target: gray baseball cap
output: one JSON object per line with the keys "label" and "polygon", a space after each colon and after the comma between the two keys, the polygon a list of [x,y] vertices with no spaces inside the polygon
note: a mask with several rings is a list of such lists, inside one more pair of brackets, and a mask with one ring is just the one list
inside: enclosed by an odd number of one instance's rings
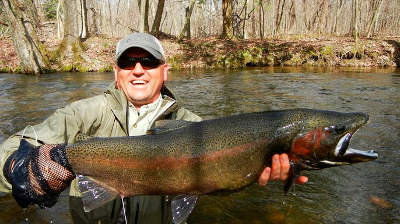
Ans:
{"label": "gray baseball cap", "polygon": [[118,42],[116,47],[116,51],[115,60],[118,61],[119,57],[128,49],[134,47],[142,48],[143,49],[147,51],[151,54],[156,58],[163,61],[164,62],[166,62],[166,58],[164,52],[164,51],[160,42],[157,38],[152,35],[145,33],[141,33],[137,32],[129,35],[125,37]]}

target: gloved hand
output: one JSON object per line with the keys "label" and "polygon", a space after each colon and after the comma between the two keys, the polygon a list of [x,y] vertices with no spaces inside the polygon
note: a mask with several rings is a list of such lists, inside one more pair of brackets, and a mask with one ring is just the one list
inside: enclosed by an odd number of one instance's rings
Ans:
{"label": "gloved hand", "polygon": [[23,138],[20,143],[19,149],[9,156],[4,166],[3,171],[4,175],[12,186],[12,194],[20,206],[25,208],[32,204],[36,204],[43,208],[53,206],[57,201],[59,194],[68,187],[71,182],[75,177],[67,158],[64,144],[56,145],[45,144],[38,147],[32,145]]}

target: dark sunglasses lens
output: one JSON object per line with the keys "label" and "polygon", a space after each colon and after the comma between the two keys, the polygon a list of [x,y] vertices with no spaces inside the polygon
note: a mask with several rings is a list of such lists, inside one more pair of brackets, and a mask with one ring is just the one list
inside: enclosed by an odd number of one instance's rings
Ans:
{"label": "dark sunglasses lens", "polygon": [[154,68],[158,67],[161,63],[159,62],[161,61],[155,58],[143,57],[145,58],[141,58],[141,65],[146,68]]}
{"label": "dark sunglasses lens", "polygon": [[135,63],[129,59],[132,59],[128,57],[122,57],[118,60],[117,64],[119,68],[124,69],[133,69],[136,63]]}
{"label": "dark sunglasses lens", "polygon": [[140,63],[142,67],[147,68],[145,69],[150,69],[158,67],[161,63],[161,61],[155,58],[151,57],[143,57],[139,58],[131,57],[121,57],[118,61],[117,63],[119,68],[124,69],[130,69],[128,70],[134,69],[137,63]]}

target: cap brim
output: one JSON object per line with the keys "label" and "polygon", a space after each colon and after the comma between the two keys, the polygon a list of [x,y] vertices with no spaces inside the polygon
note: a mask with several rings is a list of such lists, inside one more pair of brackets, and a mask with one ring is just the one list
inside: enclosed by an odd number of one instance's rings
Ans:
{"label": "cap brim", "polygon": [[160,60],[165,61],[165,59],[160,52],[159,52],[153,48],[148,46],[144,46],[141,44],[133,44],[123,48],[120,52],[120,53],[115,56],[115,60],[118,61],[119,57],[127,50],[130,48],[140,48],[145,50],[151,54],[151,55]]}

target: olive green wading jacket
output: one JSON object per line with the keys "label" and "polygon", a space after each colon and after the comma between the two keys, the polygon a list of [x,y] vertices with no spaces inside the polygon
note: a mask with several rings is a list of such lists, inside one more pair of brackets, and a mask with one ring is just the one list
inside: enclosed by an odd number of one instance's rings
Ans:
{"label": "olive green wading jacket", "polygon": [[[122,90],[116,90],[113,82],[103,94],[74,102],[61,109],[56,110],[51,116],[41,123],[25,130],[24,137],[32,144],[58,144],[64,143],[71,144],[75,142],[75,138],[79,133],[95,137],[103,137],[128,136],[127,117],[127,112],[128,102]],[[164,99],[162,104],[169,105],[155,120],[169,119],[193,121],[201,121],[200,117],[187,110],[180,106],[171,92],[164,86],[162,90],[162,95]],[[10,154],[18,148],[23,131],[20,131],[10,137],[0,145],[0,191],[7,192],[11,192],[11,186],[5,178],[2,171],[5,162]],[[80,196],[77,185],[77,178],[71,183],[70,192],[70,196]],[[36,134],[38,142],[36,143]]]}

